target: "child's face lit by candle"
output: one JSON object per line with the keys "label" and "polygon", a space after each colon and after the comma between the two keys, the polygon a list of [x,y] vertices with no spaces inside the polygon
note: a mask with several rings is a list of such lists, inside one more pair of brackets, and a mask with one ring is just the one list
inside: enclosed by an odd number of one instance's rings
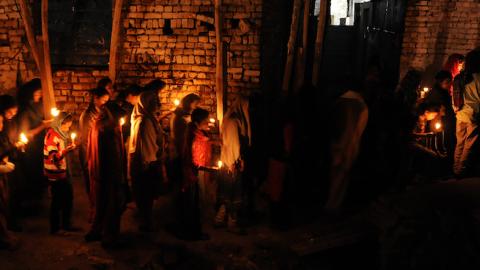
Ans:
{"label": "child's face lit by candle", "polygon": [[209,120],[208,118],[203,120],[198,124],[198,128],[201,130],[207,131],[210,130],[209,124]]}
{"label": "child's face lit by candle", "polygon": [[68,121],[63,123],[62,123],[60,127],[60,130],[64,132],[68,132],[70,130],[70,126],[71,127],[73,122],[72,121]]}

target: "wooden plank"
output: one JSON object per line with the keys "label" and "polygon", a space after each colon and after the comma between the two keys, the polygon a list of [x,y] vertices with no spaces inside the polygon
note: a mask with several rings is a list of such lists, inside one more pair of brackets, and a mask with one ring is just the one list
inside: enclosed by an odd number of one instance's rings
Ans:
{"label": "wooden plank", "polygon": [[[49,39],[48,28],[48,0],[42,0],[41,5],[41,17],[43,53],[43,71],[44,78],[42,78],[43,98],[44,109],[45,119],[49,119],[52,117],[50,113],[51,108],[56,107],[53,85],[52,72],[51,68],[50,53]],[[46,87],[43,87],[44,82]]]}
{"label": "wooden plank", "polygon": [[215,21],[216,43],[216,88],[217,110],[217,118],[219,122],[219,126],[221,127],[223,120],[224,109],[225,77],[225,47],[222,40],[223,34],[223,18],[221,8],[222,10],[222,0],[215,0]]}
{"label": "wooden plank", "polygon": [[316,36],[314,56],[314,60],[312,78],[312,84],[316,87],[319,83],[321,65],[323,45],[325,29],[326,24],[327,20],[327,11],[330,5],[330,0],[321,0],[320,5],[320,10],[318,18],[317,32]]}
{"label": "wooden plank", "polygon": [[299,23],[300,11],[301,13],[302,0],[294,0],[294,3],[292,15],[292,20],[291,24],[290,35],[288,43],[287,61],[285,66],[283,82],[282,89],[284,94],[288,94],[289,89],[291,80],[295,55],[296,50],[295,49],[298,31]]}
{"label": "wooden plank", "polygon": [[33,29],[32,30],[31,15],[28,5],[27,6],[26,0],[20,0],[18,1],[20,8],[21,18],[24,26],[30,51],[31,52],[38,69],[40,70],[41,66],[39,52]]}
{"label": "wooden plank", "polygon": [[116,77],[117,65],[117,61],[118,57],[117,56],[119,41],[119,37],[121,26],[121,12],[123,5],[123,0],[115,0],[115,3],[113,15],[112,29],[110,49],[109,66],[109,76],[111,80],[115,83]]}
{"label": "wooden plank", "polygon": [[294,85],[293,89],[296,94],[305,83],[306,66],[308,50],[308,39],[309,27],[311,4],[311,0],[305,0],[304,7],[303,17],[302,38],[302,42],[301,46],[299,46],[297,50],[297,54]]}

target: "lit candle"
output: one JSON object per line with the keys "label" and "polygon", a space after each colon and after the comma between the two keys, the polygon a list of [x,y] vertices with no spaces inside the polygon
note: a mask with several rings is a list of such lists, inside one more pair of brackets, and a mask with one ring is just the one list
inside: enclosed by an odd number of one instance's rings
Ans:
{"label": "lit candle", "polygon": [[20,136],[20,141],[25,144],[27,144],[29,140],[28,140],[27,136],[23,133],[21,133]]}
{"label": "lit candle", "polygon": [[55,107],[51,109],[51,114],[53,117],[57,117],[60,113],[60,111],[56,108]]}
{"label": "lit candle", "polygon": [[209,119],[210,123],[214,124],[216,121],[214,118],[211,118]]}
{"label": "lit candle", "polygon": [[442,126],[443,125],[439,122],[435,123],[435,128],[436,130],[440,130]]}
{"label": "lit candle", "polygon": [[179,99],[175,99],[174,102],[175,107],[178,107],[180,104],[180,100]]}
{"label": "lit candle", "polygon": [[428,87],[424,87],[423,90],[425,93],[428,93],[430,89]]}
{"label": "lit candle", "polygon": [[217,167],[220,168],[224,167],[223,166],[223,162],[222,161],[218,161],[217,163]]}
{"label": "lit candle", "polygon": [[77,134],[75,133],[71,133],[71,136],[72,144],[75,144],[75,139],[77,136]]}
{"label": "lit candle", "polygon": [[123,116],[122,118],[120,118],[119,122],[121,127],[122,126],[126,123],[126,121],[124,117]]}

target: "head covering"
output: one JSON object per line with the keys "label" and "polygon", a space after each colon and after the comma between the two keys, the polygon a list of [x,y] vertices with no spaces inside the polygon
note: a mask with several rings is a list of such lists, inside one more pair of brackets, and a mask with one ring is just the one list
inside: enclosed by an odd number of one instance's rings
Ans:
{"label": "head covering", "polygon": [[135,153],[136,149],[137,142],[139,129],[142,122],[144,118],[148,118],[155,119],[155,113],[159,110],[158,96],[156,92],[143,92],[140,96],[140,101],[135,106],[131,115],[131,126],[129,148],[129,153]]}
{"label": "head covering", "polygon": [[221,130],[223,145],[222,143],[221,159],[227,168],[233,168],[233,165],[240,159],[242,154],[241,151],[246,146],[241,144],[248,144],[249,147],[251,143],[251,130],[249,112],[249,100],[243,97],[238,97],[227,111],[224,117],[222,125],[222,132]]}
{"label": "head covering", "polygon": [[51,125],[52,129],[60,135],[60,136],[63,140],[67,140],[68,138],[68,134],[61,130],[61,126],[66,118],[72,115],[66,112],[62,112],[56,117],[55,117]]}

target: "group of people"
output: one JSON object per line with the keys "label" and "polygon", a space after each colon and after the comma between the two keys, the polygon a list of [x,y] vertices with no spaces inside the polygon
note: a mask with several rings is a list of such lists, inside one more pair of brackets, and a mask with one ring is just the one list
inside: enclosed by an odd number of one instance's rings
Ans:
{"label": "group of people", "polygon": [[[212,123],[209,111],[199,107],[201,97],[193,93],[185,96],[174,111],[161,111],[160,94],[167,86],[162,80],[154,80],[144,86],[133,85],[122,91],[115,91],[111,79],[105,78],[98,82],[98,87],[90,91],[90,102],[77,121],[71,113],[61,111],[50,120],[43,107],[41,81],[35,78],[19,89],[17,98],[7,95],[0,96],[0,153],[2,161],[0,165],[0,248],[10,248],[16,246],[17,241],[12,231],[22,231],[17,221],[27,198],[34,194],[41,198],[42,190],[48,187],[50,200],[50,234],[59,235],[80,229],[72,225],[72,211],[74,204],[72,178],[72,162],[77,162],[74,152],[78,149],[78,157],[90,208],[88,219],[90,227],[84,238],[86,242],[100,241],[105,248],[118,246],[121,219],[128,203],[135,202],[140,232],[154,231],[154,202],[163,187],[170,186],[177,215],[173,233],[183,240],[206,240],[210,237],[202,231],[202,218],[206,217],[204,210],[209,208],[213,210],[212,222],[218,227],[226,227],[239,233],[239,213],[242,209],[243,184],[242,173],[245,168],[245,156],[251,144],[251,130],[248,98],[238,95],[225,114],[220,132],[211,132]],[[211,199],[211,183],[216,179],[218,183],[218,192],[214,191],[216,199]],[[78,138],[71,128],[78,122]]]}

